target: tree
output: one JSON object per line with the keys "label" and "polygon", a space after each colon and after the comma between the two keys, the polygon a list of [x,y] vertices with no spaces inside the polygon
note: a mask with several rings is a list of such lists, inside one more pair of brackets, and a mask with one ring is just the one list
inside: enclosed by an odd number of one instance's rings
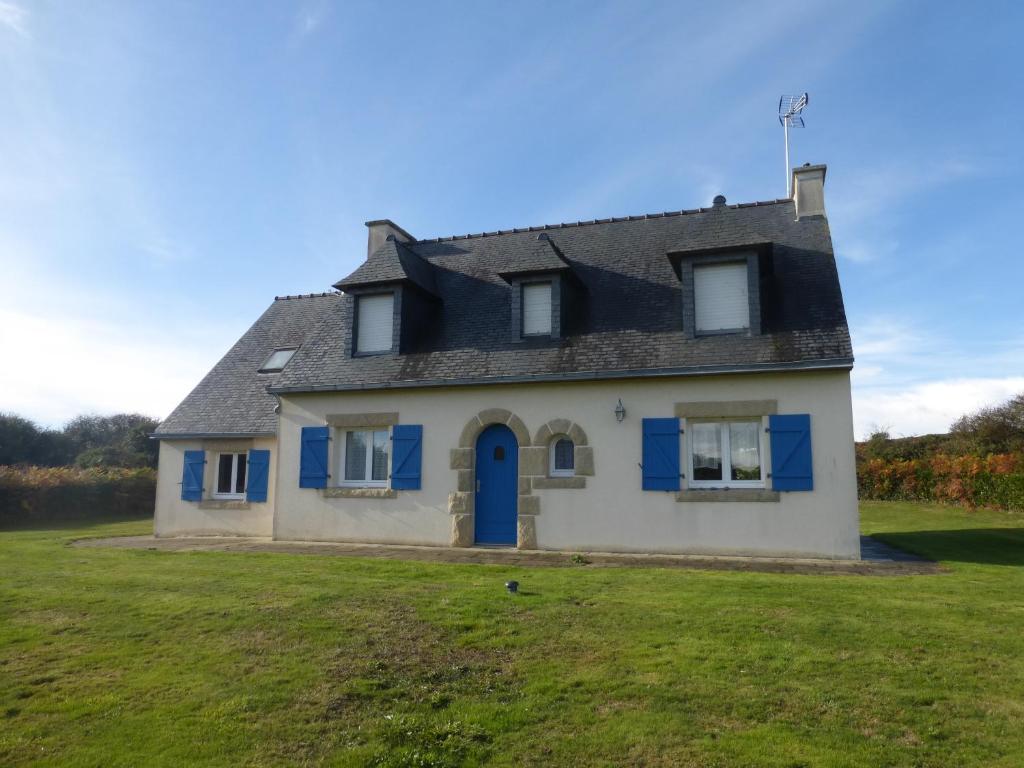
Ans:
{"label": "tree", "polygon": [[1006,453],[1024,451],[1024,393],[1020,393],[1001,405],[982,408],[975,412],[961,417],[952,426],[950,432],[957,442],[965,451],[979,454],[998,453]]}
{"label": "tree", "polygon": [[0,413],[0,465],[27,464],[46,466],[55,466],[68,463],[74,455],[72,448],[62,433],[51,430],[44,430],[30,420],[14,414]]}
{"label": "tree", "polygon": [[149,436],[159,424],[158,420],[139,414],[120,414],[105,416],[92,414],[78,416],[65,425],[63,432],[75,447],[76,464],[83,466],[157,466],[158,445]]}

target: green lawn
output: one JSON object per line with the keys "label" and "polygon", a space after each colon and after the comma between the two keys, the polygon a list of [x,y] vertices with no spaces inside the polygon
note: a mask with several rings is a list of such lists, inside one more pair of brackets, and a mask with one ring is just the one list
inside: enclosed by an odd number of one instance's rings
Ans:
{"label": "green lawn", "polygon": [[[781,575],[658,569],[534,568],[427,564],[279,554],[181,553],[72,548],[65,544],[77,536],[144,532],[148,523],[118,523],[85,528],[0,533],[0,765],[391,765],[1012,766],[1024,765],[1024,521],[1018,516],[920,505],[863,504],[863,528],[894,543],[948,561],[951,572],[940,575],[893,577]],[[502,583],[511,576],[521,582],[521,595],[507,596]]]}

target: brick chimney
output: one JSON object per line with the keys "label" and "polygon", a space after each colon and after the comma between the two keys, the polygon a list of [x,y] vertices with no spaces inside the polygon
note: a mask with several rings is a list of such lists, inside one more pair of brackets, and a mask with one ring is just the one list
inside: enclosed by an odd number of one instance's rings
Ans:
{"label": "brick chimney", "polygon": [[800,167],[794,168],[792,172],[792,195],[795,203],[797,219],[803,217],[819,215],[826,216],[824,197],[824,185],[827,165],[822,164],[814,165],[806,164]]}
{"label": "brick chimney", "polygon": [[389,219],[383,219],[364,222],[369,231],[368,236],[367,259],[382,246],[390,235],[394,235],[395,239],[400,242],[415,242],[415,238]]}

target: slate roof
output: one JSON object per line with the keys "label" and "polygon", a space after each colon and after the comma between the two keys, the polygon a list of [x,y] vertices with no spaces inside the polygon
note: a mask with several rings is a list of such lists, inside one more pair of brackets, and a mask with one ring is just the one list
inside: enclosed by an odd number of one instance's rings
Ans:
{"label": "slate roof", "polygon": [[[273,393],[494,383],[510,381],[567,380],[852,366],[852,351],[827,219],[809,216],[797,221],[791,199],[676,212],[399,243],[389,239],[367,262],[337,285],[345,288],[408,281],[441,298],[435,332],[424,336],[418,347],[398,355],[346,356],[344,342],[352,327],[353,297],[340,293],[278,298],[160,426],[155,436],[272,434],[277,430]],[[771,242],[773,271],[761,289],[765,316],[762,333],[686,337],[682,330],[682,287],[668,254],[726,247],[762,247]],[[584,290],[581,330],[562,339],[514,339],[511,330],[511,286],[501,275],[568,268]],[[257,369],[275,348],[300,347],[282,373],[258,374]]]}
{"label": "slate roof", "polygon": [[533,242],[528,242],[521,247],[506,264],[502,264],[498,274],[504,278],[516,275],[558,272],[567,270],[571,267],[546,231],[534,236]]}
{"label": "slate roof", "polygon": [[411,282],[428,293],[436,295],[437,291],[432,268],[402,243],[389,236],[382,246],[375,251],[363,264],[347,277],[341,280],[333,286],[341,290],[399,282]]}
{"label": "slate roof", "polygon": [[316,329],[341,299],[341,294],[332,293],[277,298],[263,314],[156,430],[155,435],[164,438],[176,435],[238,435],[277,434],[276,398],[267,392],[267,387],[278,382],[282,374],[260,374],[256,371],[274,349],[296,347],[301,350],[311,331]]}
{"label": "slate roof", "polygon": [[[399,355],[346,356],[343,341],[352,324],[353,298],[346,295],[328,308],[320,324],[271,389],[276,392],[320,391],[540,380],[563,380],[706,373],[742,370],[852,366],[852,351],[827,219],[809,216],[797,221],[792,199],[667,213],[416,241],[403,246],[432,268],[436,293],[442,298],[436,332],[424,338],[417,348]],[[730,245],[757,245],[772,242],[773,273],[766,282],[762,299],[766,314],[762,333],[686,338],[683,333],[681,284],[666,254],[674,251]],[[539,231],[547,233],[586,290],[581,332],[556,340],[515,340],[511,331],[511,289],[501,275],[532,259]]]}

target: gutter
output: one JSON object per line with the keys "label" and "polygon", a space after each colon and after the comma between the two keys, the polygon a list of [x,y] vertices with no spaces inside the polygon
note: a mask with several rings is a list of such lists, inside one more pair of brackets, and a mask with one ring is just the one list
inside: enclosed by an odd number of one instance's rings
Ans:
{"label": "gutter", "polygon": [[149,435],[149,439],[159,440],[166,439],[242,439],[272,437],[276,437],[276,432],[214,433],[216,432],[191,432],[187,433],[153,433]]}
{"label": "gutter", "polygon": [[475,378],[409,380],[374,383],[330,385],[303,385],[284,387],[268,387],[267,391],[274,395],[284,394],[420,388],[549,382],[570,382],[612,380],[632,378],[657,378],[727,374],[822,370],[852,370],[854,361],[853,356],[820,360],[786,363],[742,364],[711,366],[694,366],[659,369],[632,369],[612,372],[602,371],[561,374],[545,374]]}

